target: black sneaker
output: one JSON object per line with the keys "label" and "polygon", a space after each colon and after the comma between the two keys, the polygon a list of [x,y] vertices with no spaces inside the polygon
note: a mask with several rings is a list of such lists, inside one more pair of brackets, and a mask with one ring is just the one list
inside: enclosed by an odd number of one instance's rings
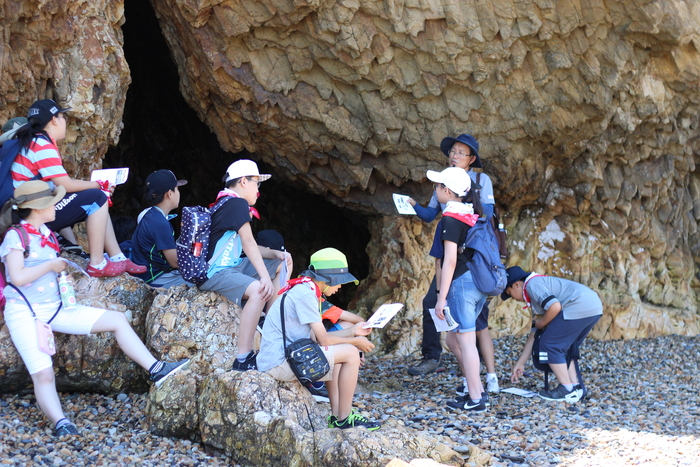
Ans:
{"label": "black sneaker", "polygon": [[156,387],[160,387],[168,377],[174,374],[180,370],[185,368],[189,365],[190,359],[184,359],[177,362],[165,362],[159,371],[151,374],[150,379],[155,383]]}
{"label": "black sneaker", "polygon": [[[468,396],[468,392],[465,388],[465,386],[461,386],[457,388],[457,394],[459,397],[455,400],[465,402]],[[482,401],[483,399],[486,406],[486,407],[490,407],[490,403],[489,396],[487,392],[483,392],[481,393]]]}
{"label": "black sneaker", "polygon": [[65,238],[59,234],[56,234],[57,239],[60,247],[62,251],[68,253],[85,258],[86,257],[90,257],[83,250],[79,245],[73,243]]}
{"label": "black sneaker", "polygon": [[243,362],[240,361],[236,358],[233,363],[232,370],[239,371],[257,370],[257,364],[256,360],[257,356],[257,352],[251,351]]}
{"label": "black sneaker", "polygon": [[581,398],[583,392],[581,388],[577,384],[571,391],[567,390],[564,386],[560,384],[553,390],[547,391],[543,390],[539,392],[539,397],[546,400],[559,401],[563,401],[569,403],[573,403],[578,402]]}
{"label": "black sneaker", "polygon": [[69,422],[62,425],[58,428],[54,430],[54,437],[62,437],[68,435],[78,435],[80,434],[76,426],[73,423]]}
{"label": "black sneaker", "polygon": [[334,427],[342,429],[347,429],[356,427],[363,426],[369,431],[374,431],[380,428],[381,424],[377,422],[370,421],[363,416],[357,412],[353,410],[349,416],[345,420],[341,421],[336,418],[334,423]]}
{"label": "black sneaker", "polygon": [[317,402],[330,402],[327,389],[326,390],[325,384],[317,386],[311,384],[306,387]]}
{"label": "black sneaker", "polygon": [[447,403],[448,407],[456,409],[461,409],[476,413],[483,412],[487,410],[485,402],[483,398],[477,403],[471,400],[471,399],[467,394],[464,398],[460,398],[454,401],[448,401]]}
{"label": "black sneaker", "polygon": [[408,368],[408,373],[411,375],[422,375],[434,372],[438,372],[445,371],[445,368],[441,366],[441,362],[440,359],[435,360],[427,358],[424,358],[417,366]]}

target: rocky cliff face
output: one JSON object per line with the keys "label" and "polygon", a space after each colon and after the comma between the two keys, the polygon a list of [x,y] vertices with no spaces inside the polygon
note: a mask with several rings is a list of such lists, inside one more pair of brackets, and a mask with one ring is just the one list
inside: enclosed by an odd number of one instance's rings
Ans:
{"label": "rocky cliff face", "polygon": [[[427,169],[444,167],[446,160],[437,147],[444,135],[468,132],[480,139],[486,170],[493,178],[499,203],[506,209],[513,264],[583,282],[600,292],[606,304],[606,316],[594,331],[597,337],[614,338],[673,333],[698,334],[696,273],[700,183],[696,171],[700,60],[700,5],[690,1],[609,1],[595,0],[515,2],[509,0],[408,2],[400,1],[209,1],[151,0],[180,72],[182,94],[228,150],[247,149],[279,169],[282,175],[351,208],[386,215],[378,224],[368,249],[375,268],[365,291],[370,298],[358,304],[370,307],[377,297],[419,304],[430,264],[422,254],[433,230],[393,216],[390,192],[399,190],[427,198],[427,193],[418,187]],[[527,318],[513,306],[499,308],[493,319],[496,329],[509,333],[524,328]],[[409,309],[396,334],[407,334],[419,322],[416,308]]]}
{"label": "rocky cliff face", "polygon": [[[425,253],[435,227],[394,215],[390,193],[401,190],[426,202],[429,192],[424,170],[442,168],[447,161],[437,148],[443,135],[468,132],[478,137],[487,172],[492,176],[509,231],[511,264],[580,281],[601,292],[607,311],[594,333],[595,337],[614,338],[673,333],[700,333],[697,303],[699,180],[695,167],[698,143],[700,5],[689,0],[613,1],[592,0],[517,2],[502,0],[452,2],[346,1],[151,0],[180,75],[182,95],[228,151],[244,149],[275,168],[278,177],[371,217],[372,239],[367,247],[372,267],[355,305],[369,311],[382,301],[402,301],[408,305],[402,319],[395,320],[381,339],[399,352],[413,351],[419,332],[420,301],[431,275],[432,263]],[[61,147],[70,173],[81,177],[98,165],[108,145],[118,141],[129,73],[122,49],[123,2],[51,1],[0,4],[1,118],[23,114],[34,99],[48,96],[73,107],[68,137]],[[495,303],[492,323],[497,334],[521,331],[529,320],[517,306]]]}
{"label": "rocky cliff face", "polygon": [[95,1],[67,0],[49,1],[43,0],[31,0],[19,2],[3,2],[0,7],[0,119],[3,123],[14,116],[26,116],[29,106],[37,99],[52,98],[62,105],[71,107],[66,139],[62,147],[65,167],[75,176],[86,176],[93,169],[101,167],[101,159],[109,146],[117,143],[122,126],[121,121],[127,89],[130,82],[129,68],[124,58],[122,47],[123,40],[120,28],[124,21],[124,1],[99,0]]}

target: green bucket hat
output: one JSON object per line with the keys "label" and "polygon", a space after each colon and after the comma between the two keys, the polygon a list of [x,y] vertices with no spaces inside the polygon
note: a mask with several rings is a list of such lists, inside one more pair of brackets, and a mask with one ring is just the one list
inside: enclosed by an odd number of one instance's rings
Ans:
{"label": "green bucket hat", "polygon": [[359,282],[349,271],[348,263],[345,255],[337,249],[331,248],[325,248],[316,252],[311,256],[309,269],[305,271],[301,274],[319,281],[323,281],[330,286],[354,282],[356,286]]}

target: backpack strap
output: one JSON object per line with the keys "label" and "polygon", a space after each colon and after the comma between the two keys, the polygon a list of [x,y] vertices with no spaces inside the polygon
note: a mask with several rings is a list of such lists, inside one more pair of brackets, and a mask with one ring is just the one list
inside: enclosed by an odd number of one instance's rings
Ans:
{"label": "backpack strap", "polygon": [[[20,224],[16,224],[12,226],[6,231],[15,230],[20,238],[21,245],[24,251],[24,258],[26,259],[29,255],[29,245],[30,241],[28,232]],[[55,233],[53,237],[55,241]],[[56,244],[58,244],[57,241],[56,239]]]}

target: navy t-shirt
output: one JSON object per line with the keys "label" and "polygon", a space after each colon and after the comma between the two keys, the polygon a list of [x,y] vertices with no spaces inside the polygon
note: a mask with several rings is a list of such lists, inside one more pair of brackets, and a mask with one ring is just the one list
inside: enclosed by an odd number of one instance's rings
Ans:
{"label": "navy t-shirt", "polygon": [[[448,216],[444,216],[441,221],[442,228],[441,237],[442,241],[450,241],[457,244],[458,249],[464,244],[468,231],[471,227],[467,224],[457,219]],[[468,270],[466,263],[466,261],[470,259],[467,252],[457,254],[457,260],[453,276],[453,280],[459,277]],[[444,263],[444,254],[440,265]]]}
{"label": "navy t-shirt", "polygon": [[150,283],[160,275],[173,270],[161,250],[177,249],[174,237],[174,229],[161,210],[153,206],[143,216],[136,228],[132,237],[132,259],[136,264],[145,265],[147,269],[146,273],[135,275],[148,283]]}
{"label": "navy t-shirt", "polygon": [[233,231],[237,232],[244,224],[250,222],[251,218],[248,202],[242,198],[229,197],[230,199],[223,204],[214,214],[212,220],[207,260],[211,259],[215,249],[216,244],[227,231]]}

